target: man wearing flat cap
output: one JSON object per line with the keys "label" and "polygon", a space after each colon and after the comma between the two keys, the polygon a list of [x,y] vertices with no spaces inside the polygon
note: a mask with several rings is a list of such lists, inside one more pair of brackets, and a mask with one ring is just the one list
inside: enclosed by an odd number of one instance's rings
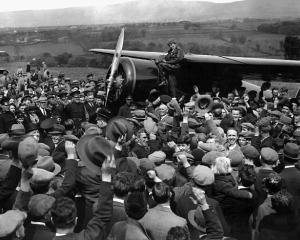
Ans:
{"label": "man wearing flat cap", "polygon": [[168,85],[168,89],[172,97],[176,97],[176,78],[174,74],[179,68],[180,70],[180,64],[184,58],[184,54],[183,50],[179,47],[175,41],[176,40],[170,40],[168,43],[169,49],[167,55],[164,56],[160,59],[156,61],[157,65],[159,69],[160,81],[161,81],[159,85],[161,86]]}

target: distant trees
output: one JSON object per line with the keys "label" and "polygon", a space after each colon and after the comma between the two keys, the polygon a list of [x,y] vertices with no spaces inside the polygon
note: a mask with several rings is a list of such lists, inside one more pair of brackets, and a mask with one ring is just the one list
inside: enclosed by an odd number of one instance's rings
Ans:
{"label": "distant trees", "polygon": [[65,52],[61,54],[60,54],[55,57],[55,61],[56,60],[58,65],[63,65],[61,66],[68,64],[69,60],[72,56],[72,54]]}
{"label": "distant trees", "polygon": [[294,36],[286,36],[283,45],[284,51],[284,55],[285,59],[298,60],[300,59],[300,40],[298,37]]}
{"label": "distant trees", "polygon": [[262,32],[275,34],[294,35],[299,35],[300,33],[300,22],[299,20],[297,21],[284,21],[271,24],[262,24],[257,27],[257,30]]}

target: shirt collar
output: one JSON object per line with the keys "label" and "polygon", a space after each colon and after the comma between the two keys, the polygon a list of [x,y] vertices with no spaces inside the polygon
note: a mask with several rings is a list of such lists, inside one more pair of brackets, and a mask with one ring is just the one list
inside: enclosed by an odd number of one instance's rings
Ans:
{"label": "shirt collar", "polygon": [[64,236],[68,234],[62,233],[64,234],[60,233],[56,233],[55,236],[59,237],[60,236]]}
{"label": "shirt collar", "polygon": [[39,222],[31,221],[31,224],[36,225],[40,225],[45,226],[47,225],[43,222]]}
{"label": "shirt collar", "polygon": [[124,204],[124,200],[116,197],[114,197],[113,200],[114,202],[118,202]]}
{"label": "shirt collar", "polygon": [[286,168],[284,169],[291,168],[295,168],[295,166],[293,165],[289,165],[284,167]]}

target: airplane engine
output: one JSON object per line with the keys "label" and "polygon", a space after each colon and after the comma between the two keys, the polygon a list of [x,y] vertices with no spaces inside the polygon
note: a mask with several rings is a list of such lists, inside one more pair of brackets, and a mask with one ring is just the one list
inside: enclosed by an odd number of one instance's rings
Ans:
{"label": "airplane engine", "polygon": [[[149,91],[157,86],[158,80],[158,69],[154,61],[148,60],[131,58],[125,57],[121,57],[119,66],[115,77],[116,80],[111,91],[109,97],[110,102],[123,101],[128,94],[132,95],[135,101],[145,100],[149,93]],[[107,74],[109,77],[110,68]]]}

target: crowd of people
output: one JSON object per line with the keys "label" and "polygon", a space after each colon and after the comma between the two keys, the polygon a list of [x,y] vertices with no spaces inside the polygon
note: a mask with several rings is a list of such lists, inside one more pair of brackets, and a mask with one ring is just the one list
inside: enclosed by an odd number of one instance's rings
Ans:
{"label": "crowd of people", "polygon": [[194,94],[186,102],[151,88],[144,105],[137,104],[132,96],[127,96],[125,104],[121,106],[116,117],[104,107],[105,95],[105,82],[99,81],[91,74],[81,81],[70,79],[62,74],[55,78],[48,74],[38,74],[34,72],[10,74],[5,70],[0,79],[0,102],[1,106],[0,127],[0,239],[48,240],[53,239],[163,240],[230,239],[247,240],[300,239],[300,174],[298,162],[300,158],[300,99],[289,97],[287,89],[272,88],[271,83],[264,83],[260,93],[239,88],[224,96],[215,84],[210,92],[203,93],[194,85]]}

